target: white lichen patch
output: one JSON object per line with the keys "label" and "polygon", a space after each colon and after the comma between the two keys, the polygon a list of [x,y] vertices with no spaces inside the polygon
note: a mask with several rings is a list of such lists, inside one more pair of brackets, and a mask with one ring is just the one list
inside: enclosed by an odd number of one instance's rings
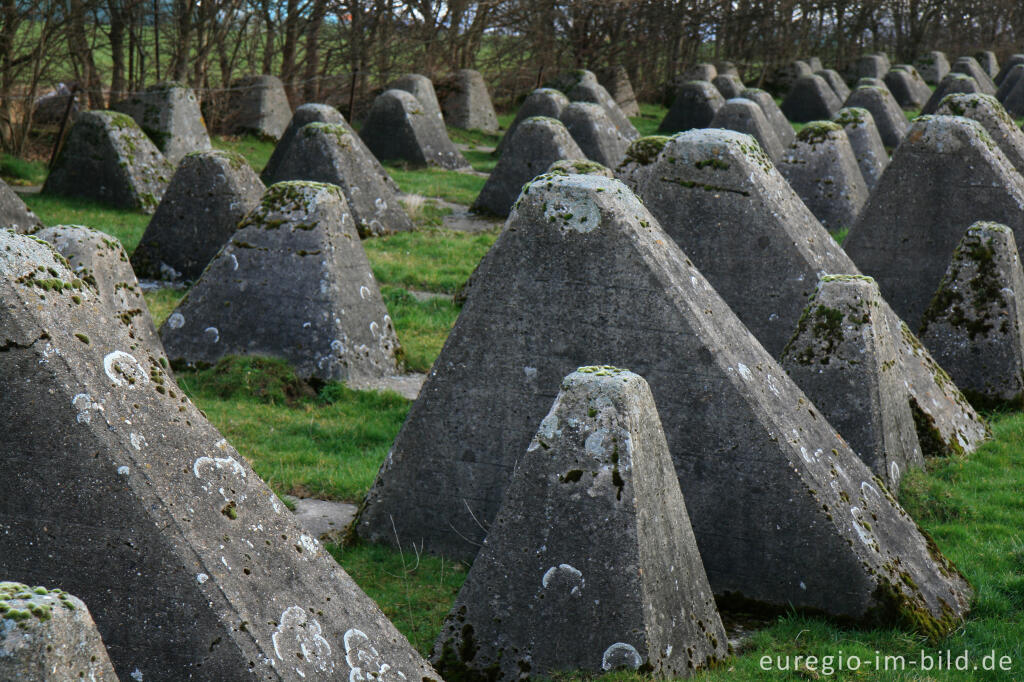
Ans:
{"label": "white lichen patch", "polygon": [[385,662],[366,634],[360,630],[353,628],[347,631],[343,637],[346,655],[346,662],[350,669],[349,682],[394,682],[398,680],[406,680],[406,676],[400,671]]}
{"label": "white lichen patch", "polygon": [[582,589],[585,587],[585,582],[582,572],[571,565],[566,563],[562,563],[557,566],[550,567],[544,574],[541,581],[543,589],[548,589],[554,587],[562,589],[570,595],[576,597],[581,596]]}
{"label": "white lichen patch", "polygon": [[322,625],[314,618],[310,618],[304,609],[298,606],[290,606],[282,613],[278,626],[271,636],[275,654],[279,660],[291,662],[302,661],[303,665],[295,670],[305,677],[304,667],[308,666],[321,673],[329,673],[334,671],[334,663],[331,657],[332,652],[330,644],[322,635]]}
{"label": "white lichen patch", "polygon": [[149,377],[145,369],[135,357],[128,353],[119,350],[109,353],[104,357],[103,364],[105,373],[116,386],[139,387],[149,383]]}
{"label": "white lichen patch", "polygon": [[601,665],[602,670],[624,669],[635,670],[639,668],[643,662],[642,658],[635,647],[627,643],[621,642],[617,642],[608,647],[603,654]]}
{"label": "white lichen patch", "polygon": [[72,400],[72,406],[77,410],[76,421],[83,424],[91,424],[92,411],[103,411],[103,406],[93,401],[91,397],[85,393],[79,393],[74,396]]}
{"label": "white lichen patch", "polygon": [[166,323],[169,329],[178,329],[184,326],[185,322],[185,317],[179,312],[173,312],[167,319]]}

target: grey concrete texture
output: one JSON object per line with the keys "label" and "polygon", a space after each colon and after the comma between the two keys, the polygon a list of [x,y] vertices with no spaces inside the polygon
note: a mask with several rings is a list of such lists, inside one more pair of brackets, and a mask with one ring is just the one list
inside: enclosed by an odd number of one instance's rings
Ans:
{"label": "grey concrete texture", "polygon": [[417,167],[435,166],[450,170],[467,170],[470,165],[450,140],[442,120],[428,111],[415,96],[401,89],[390,89],[379,95],[374,101],[359,134],[361,138],[374,156],[381,160],[404,160]]}
{"label": "grey concrete texture", "polygon": [[560,119],[583,153],[591,160],[609,167],[616,167],[624,158],[626,150],[630,142],[607,116],[604,109],[599,105],[587,102],[573,102],[563,110]]}
{"label": "grey concrete texture", "polygon": [[889,162],[889,156],[870,112],[866,109],[854,107],[844,107],[837,114],[834,120],[844,128],[869,192],[873,190]]}
{"label": "grey concrete texture", "polygon": [[497,117],[485,80],[480,72],[472,69],[462,69],[457,71],[449,78],[442,82],[441,106],[444,120],[447,124],[456,128],[480,130],[495,134],[499,129]]}
{"label": "grey concrete texture", "polygon": [[633,141],[627,149],[624,160],[615,170],[615,177],[621,181],[634,192],[638,191],[644,177],[661,151],[671,138],[667,136],[655,135],[651,136],[645,136]]}
{"label": "grey concrete texture", "polygon": [[395,374],[400,346],[341,189],[334,185],[308,182],[282,182],[269,187],[258,208],[249,214],[159,330],[171,363],[199,366],[213,365],[225,355],[262,355],[283,358],[293,366],[298,376],[326,381],[341,381]]}
{"label": "grey concrete texture", "polygon": [[1003,63],[998,74],[994,77],[994,84],[1001,86],[1007,76],[1016,65],[1024,64],[1024,54],[1020,53],[1015,53],[1009,57]]}
{"label": "grey concrete texture", "polygon": [[192,89],[180,83],[166,82],[147,87],[145,91],[117,104],[113,108],[132,117],[171,163],[177,165],[187,153],[211,149],[211,142],[200,110],[199,101]]}
{"label": "grey concrete texture", "polygon": [[694,80],[702,80],[710,83],[718,74],[717,68],[714,64],[708,63],[696,63],[686,68],[680,75],[685,81]]}
{"label": "grey concrete texture", "polygon": [[0,679],[16,682],[47,682],[82,679],[94,682],[117,682],[117,677],[99,633],[86,605],[79,599],[58,588],[34,587],[15,582],[0,581]]}
{"label": "grey concrete texture", "polygon": [[122,208],[135,209],[150,213],[155,211],[175,170],[129,115],[112,111],[88,111],[80,114],[71,129],[42,189],[43,194],[83,197]]}
{"label": "grey concrete texture", "polygon": [[414,224],[398,199],[398,195],[383,179],[374,158],[359,141],[359,136],[346,125],[314,122],[304,126],[292,139],[275,172],[276,182],[297,180],[327,183],[339,186],[344,194],[358,233],[363,238],[414,230]]}
{"label": "grey concrete texture", "polygon": [[881,55],[875,54],[870,55],[865,55],[859,58],[856,64],[855,71],[857,79],[866,77],[871,78],[883,79],[890,67],[887,59]]}
{"label": "grey concrete texture", "polygon": [[360,536],[373,541],[422,543],[426,551],[470,558],[495,517],[513,471],[551,404],[553,387],[584,358],[604,364],[629,367],[648,381],[656,401],[709,581],[715,594],[770,608],[810,609],[847,619],[895,621],[898,613],[917,614],[919,627],[944,633],[962,620],[971,590],[953,566],[935,552],[907,515],[746,328],[636,196],[620,183],[590,175],[541,176],[525,189],[512,218],[481,265],[460,316],[375,481],[355,525]]}
{"label": "grey concrete texture", "polygon": [[854,86],[854,89],[861,87],[874,87],[879,89],[888,91],[888,87],[883,79],[864,77],[857,80]]}
{"label": "grey concrete texture", "polygon": [[503,152],[507,141],[511,139],[513,133],[522,122],[534,116],[541,116],[555,119],[559,119],[563,110],[569,103],[568,98],[560,91],[553,88],[539,88],[529,94],[518,109],[515,117],[496,148],[494,154],[500,156]]}
{"label": "grey concrete texture", "polygon": [[508,216],[524,185],[547,170],[553,163],[560,160],[583,161],[588,159],[561,121],[546,117],[531,117],[523,122],[516,128],[510,141],[510,147],[502,154],[472,206],[473,210],[503,217]]}
{"label": "grey concrete texture", "polygon": [[640,116],[640,108],[626,68],[622,65],[615,65],[596,72],[599,82],[609,93],[626,116],[631,117]]}
{"label": "grey concrete texture", "polygon": [[678,134],[669,141],[646,172],[637,192],[649,210],[769,353],[777,358],[792,334],[821,273],[859,274],[857,269],[751,137],[731,131],[708,129]]}
{"label": "grey concrete texture", "polygon": [[234,81],[228,94],[228,105],[230,113],[227,123],[228,129],[237,134],[251,134],[276,141],[281,138],[292,116],[292,110],[281,79],[271,75],[255,75]]}
{"label": "grey concrete texture", "polygon": [[756,139],[761,148],[773,162],[778,162],[783,157],[784,149],[774,129],[765,116],[761,108],[757,103],[744,98],[729,99],[716,113],[709,127],[713,128],[731,130],[749,135]]}
{"label": "grey concrete texture", "polygon": [[115,316],[74,304],[72,297],[83,291],[99,296],[93,286],[75,277],[48,244],[9,232],[0,233],[0,337],[5,352],[0,368],[0,412],[7,417],[0,435],[5,470],[0,497],[0,573],[32,585],[57,585],[87,603],[120,679],[324,680],[392,670],[412,679],[440,679],[316,540],[304,533],[243,457],[233,449]]}
{"label": "grey concrete texture", "polygon": [[956,93],[973,94],[984,94],[977,82],[971,77],[961,73],[950,72],[944,77],[921,110],[921,115],[930,115],[936,112],[942,99],[948,95]]}
{"label": "grey concrete texture", "polygon": [[546,172],[564,175],[576,174],[587,175],[594,175],[614,179],[615,175],[613,171],[599,163],[592,161],[564,160],[558,160],[551,164]]}
{"label": "grey concrete texture", "polygon": [[856,107],[866,109],[870,111],[880,135],[886,147],[894,148],[899,145],[909,126],[907,119],[901,107],[888,89],[865,86],[854,88],[843,107]]}
{"label": "grey concrete texture", "polygon": [[990,50],[983,50],[975,53],[974,57],[985,73],[994,80],[1000,71],[998,60],[995,53]]}
{"label": "grey concrete texture", "polygon": [[979,86],[982,93],[987,94],[994,95],[997,89],[992,78],[978,62],[974,57],[964,56],[955,60],[951,66],[951,73],[961,73],[969,76],[975,79]]}
{"label": "grey concrete texture", "polygon": [[935,115],[965,116],[980,123],[1003,152],[1017,171],[1024,175],[1024,134],[995,97],[981,94],[951,94],[943,98]]}
{"label": "grey concrete texture", "polygon": [[815,120],[828,120],[841,108],[842,103],[827,82],[820,76],[812,74],[797,79],[781,105],[781,109],[788,119],[793,122],[807,122]]}
{"label": "grey concrete texture", "polygon": [[885,305],[874,279],[855,275],[827,275],[822,278],[782,356],[781,363],[784,369],[871,470],[892,490],[899,490],[903,475],[911,468],[922,469],[924,464],[899,354],[899,336],[890,330],[888,316],[882,311]]}
{"label": "grey concrete texture", "polygon": [[28,232],[42,224],[39,218],[32,212],[21,198],[7,183],[0,179],[0,229],[11,229],[16,232],[23,233]]}
{"label": "grey concrete texture", "polygon": [[940,83],[949,72],[950,68],[948,58],[944,52],[938,51],[932,51],[916,60],[915,65],[925,82],[929,84],[936,85]]}
{"label": "grey concrete texture", "polygon": [[785,150],[778,165],[779,170],[802,201],[825,228],[833,232],[853,226],[868,197],[869,192],[852,147],[842,126],[829,120],[808,123],[798,134],[795,143]]}
{"label": "grey concrete texture", "polygon": [[354,134],[350,142],[360,149],[385,184],[394,192],[399,191],[398,186],[340,112],[335,108],[327,104],[307,103],[296,108],[289,123],[260,176],[264,184],[268,186],[285,178],[278,177],[278,169],[282,160],[286,155],[299,130],[307,124],[316,122],[344,126],[349,133]]}
{"label": "grey concrete texture", "polygon": [[1024,62],[1013,66],[1001,80],[996,93],[996,97],[1000,102],[1004,102],[1017,83],[1024,75]]}
{"label": "grey concrete texture", "polygon": [[1020,409],[1024,391],[1024,277],[1013,232],[1006,226],[989,222],[977,222],[970,226],[954,252],[949,266],[924,316],[920,332],[921,340],[966,396],[978,408],[1009,407]]}
{"label": "grey concrete texture", "polygon": [[923,80],[919,83],[924,86],[924,92],[917,84],[912,73],[905,69],[893,68],[884,76],[884,81],[888,89],[901,108],[912,110],[919,110],[927,101],[932,93]]}
{"label": "grey concrete texture", "polygon": [[841,103],[846,100],[850,93],[850,89],[839,73],[833,69],[823,69],[815,72],[815,74],[823,78],[829,85]]}
{"label": "grey concrete texture", "polygon": [[858,222],[844,242],[844,249],[863,272],[876,278],[883,295],[900,317],[916,330],[931,298],[936,290],[965,227],[981,219],[1004,223],[1024,237],[1024,180],[979,122],[960,116],[922,116],[915,120],[865,206]]}
{"label": "grey concrete texture", "polygon": [[119,240],[98,230],[83,226],[56,226],[39,229],[34,236],[47,242],[67,261],[67,266],[77,278],[94,287],[99,296],[91,296],[92,291],[86,287],[72,295],[72,302],[88,311],[94,311],[102,306],[110,315],[123,323],[129,336],[140,344],[145,351],[159,362],[166,366],[166,356],[135,274],[129,262],[128,255]]}
{"label": "grey concrete texture", "polygon": [[713,79],[712,83],[719,91],[726,100],[739,97],[741,92],[746,88],[738,76],[730,74],[724,74],[720,73]]}
{"label": "grey concrete texture", "polygon": [[420,104],[425,113],[437,119],[443,127],[446,124],[433,83],[429,78],[421,74],[410,73],[402,76],[388,85],[388,89],[396,89],[405,91],[413,95]]}
{"label": "grey concrete texture", "polygon": [[720,92],[709,82],[698,80],[684,82],[679,88],[669,110],[658,127],[659,132],[672,133],[698,128],[708,127],[719,109],[724,105],[725,101]]}
{"label": "grey concrete texture", "polygon": [[815,56],[811,56],[803,60],[806,62],[813,72],[817,72],[822,71],[824,67],[822,61],[819,57]]}
{"label": "grey concrete texture", "polygon": [[775,133],[783,148],[788,147],[795,139],[795,133],[794,129],[777,104],[771,94],[761,89],[749,88],[742,91],[740,96],[758,104]]}
{"label": "grey concrete texture", "polygon": [[1015,117],[1024,116],[1024,74],[1022,77],[1018,77],[1010,90],[1006,94],[1002,103],[1007,112]]}
{"label": "grey concrete texture", "polygon": [[802,60],[793,60],[787,64],[778,68],[772,75],[769,85],[776,91],[781,92],[788,92],[793,86],[795,82],[801,78],[813,75],[814,71],[806,61]]}
{"label": "grey concrete texture", "polygon": [[731,75],[739,78],[740,76],[739,70],[735,63],[730,61],[718,61],[714,64],[718,75]]}
{"label": "grey concrete texture", "polygon": [[500,508],[435,643],[432,659],[441,675],[453,680],[491,673],[494,679],[518,680],[524,672],[541,677],[562,670],[581,670],[599,674],[613,669],[640,670],[658,679],[686,677],[728,656],[728,643],[696,543],[652,393],[644,379],[624,369],[583,366],[564,379],[554,402],[517,465]]}
{"label": "grey concrete texture", "polygon": [[578,77],[573,85],[564,91],[571,102],[581,101],[599,104],[623,136],[630,141],[639,137],[639,133],[629,119],[609,93],[598,81],[596,75],[592,72],[584,70],[576,73]]}
{"label": "grey concrete texture", "polygon": [[932,91],[928,84],[920,74],[915,66],[911,64],[897,64],[890,70],[904,71],[910,75],[910,86],[919,93],[918,99],[924,104],[930,96]]}
{"label": "grey concrete texture", "polygon": [[239,222],[258,204],[266,188],[244,157],[229,151],[211,150],[187,154],[180,163],[162,200],[131,257],[132,267],[140,277],[155,279],[196,281],[206,266],[233,234]]}

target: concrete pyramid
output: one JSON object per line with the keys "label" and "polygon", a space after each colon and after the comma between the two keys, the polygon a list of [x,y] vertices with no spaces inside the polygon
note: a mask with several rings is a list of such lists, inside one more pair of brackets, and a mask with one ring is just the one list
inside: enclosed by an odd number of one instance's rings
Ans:
{"label": "concrete pyramid", "polygon": [[420,104],[426,114],[435,118],[444,126],[445,122],[433,83],[428,77],[420,74],[411,73],[402,76],[389,85],[389,89],[396,89],[405,91],[413,95]]}
{"label": "concrete pyramid", "polygon": [[498,120],[484,78],[479,71],[468,69],[460,69],[445,84],[445,93],[441,103],[443,116],[448,125],[458,128],[480,130],[493,133],[499,130]]}
{"label": "concrete pyramid", "polygon": [[350,141],[353,146],[358,148],[372,166],[383,182],[394,192],[399,191],[398,186],[365,144],[348,123],[340,112],[332,106],[324,104],[303,104],[296,109],[285,131],[260,175],[263,182],[268,186],[284,179],[278,176],[278,169],[282,160],[286,155],[299,130],[307,124],[316,122],[344,126],[351,135]]}
{"label": "concrete pyramid", "polygon": [[109,316],[118,319],[125,326],[129,337],[139,344],[142,351],[153,357],[166,369],[167,363],[165,354],[126,251],[117,239],[98,230],[82,226],[56,226],[44,228],[36,232],[34,236],[51,244],[65,259],[74,276],[93,288],[83,287],[71,297],[72,302],[86,311],[93,311],[99,314],[98,309],[102,306]]}
{"label": "concrete pyramid", "polygon": [[23,233],[30,231],[34,228],[41,225],[39,218],[31,211],[20,197],[7,183],[0,179],[0,229],[11,229],[16,232]]}
{"label": "concrete pyramid", "polygon": [[739,97],[745,87],[742,82],[737,76],[729,74],[722,74],[720,73],[712,82],[726,100]]}
{"label": "concrete pyramid", "polygon": [[1001,81],[998,88],[995,96],[1000,102],[1004,102],[1017,83],[1024,75],[1024,63],[1014,65],[1014,66]]}
{"label": "concrete pyramid", "polygon": [[626,68],[621,65],[615,65],[602,70],[597,73],[599,81],[604,88],[608,91],[619,107],[627,117],[640,116],[639,106]]}
{"label": "concrete pyramid", "polygon": [[950,67],[948,59],[945,53],[940,51],[931,51],[926,55],[918,59],[915,64],[922,77],[927,83],[936,85],[942,81],[949,72]]}
{"label": "concrete pyramid", "polygon": [[229,95],[229,109],[228,126],[231,131],[237,134],[251,134],[276,141],[280,139],[289,122],[292,112],[282,81],[277,77],[270,75],[258,75],[241,79],[233,83]]}
{"label": "concrete pyramid", "polygon": [[888,89],[901,108],[916,110],[920,109],[931,95],[931,91],[922,80],[920,85],[924,85],[924,90],[918,87],[912,74],[904,69],[894,68],[887,73],[883,79]]}
{"label": "concrete pyramid", "polygon": [[776,88],[781,92],[788,92],[796,81],[800,78],[814,74],[814,70],[805,60],[794,60],[778,68],[773,75],[771,85]]}
{"label": "concrete pyramid", "polygon": [[532,676],[563,670],[584,670],[599,673],[612,669],[643,670],[658,678],[686,677],[727,655],[727,639],[704,569],[651,391],[644,379],[628,371],[609,367],[582,367],[565,378],[553,405],[516,468],[502,504],[434,646],[433,662],[442,676],[456,680],[495,669],[500,679],[518,679],[525,670]]}
{"label": "concrete pyramid", "polygon": [[708,127],[719,109],[724,105],[725,101],[720,92],[711,83],[700,80],[686,82],[680,86],[669,110],[659,126],[659,132],[672,133],[698,128]]}
{"label": "concrete pyramid", "polygon": [[547,173],[554,173],[564,175],[574,174],[595,175],[611,179],[615,178],[613,171],[599,163],[593,161],[565,160],[558,160],[551,164],[547,170]]}
{"label": "concrete pyramid", "polygon": [[821,273],[858,273],[855,266],[750,137],[727,130],[694,130],[673,137],[645,173],[637,191],[647,207],[772,356],[778,356],[789,339]]}
{"label": "concrete pyramid", "polygon": [[862,86],[855,88],[843,106],[863,108],[870,111],[883,142],[886,147],[894,148],[898,146],[906,133],[908,126],[908,122],[899,104],[890,92],[886,89],[867,86]]}
{"label": "concrete pyramid", "polygon": [[821,76],[815,75],[800,77],[795,83],[781,105],[781,109],[788,119],[793,122],[806,122],[814,120],[828,120],[841,108],[842,104],[830,86]]}
{"label": "concrete pyramid", "polygon": [[919,93],[918,98],[922,104],[930,97],[932,90],[914,65],[910,64],[898,64],[891,69],[894,71],[903,71],[910,75],[910,86]]}
{"label": "concrete pyramid", "polygon": [[671,138],[666,136],[654,135],[652,136],[645,136],[633,141],[627,149],[624,160],[615,170],[615,176],[636,193],[647,170],[651,165]]}
{"label": "concrete pyramid", "polygon": [[923,116],[916,119],[868,201],[843,246],[862,272],[875,278],[885,298],[901,318],[917,329],[965,228],[979,219],[1004,223],[1024,237],[1024,180],[981,125],[974,120],[952,116]]}
{"label": "concrete pyramid", "polygon": [[873,190],[889,162],[889,158],[872,116],[868,110],[855,107],[843,107],[833,120],[844,128],[869,192]]}
{"label": "concrete pyramid", "polygon": [[976,53],[975,58],[985,73],[990,77],[994,79],[998,74],[1000,69],[997,58],[994,52],[990,50],[984,50]]}
{"label": "concrete pyramid", "polygon": [[258,205],[266,188],[244,158],[234,152],[212,150],[188,154],[179,165],[163,198],[132,256],[132,268],[143,278],[194,281],[232,235],[241,219]]}
{"label": "concrete pyramid", "polygon": [[730,75],[739,78],[740,74],[738,69],[734,62],[728,61],[718,61],[716,63],[717,75]]}
{"label": "concrete pyramid", "polygon": [[772,126],[764,115],[759,105],[751,100],[741,98],[729,99],[717,112],[709,127],[714,128],[731,130],[749,135],[756,139],[762,149],[772,161],[778,161],[783,156],[783,147]]}
{"label": "concrete pyramid", "polygon": [[813,72],[818,72],[824,69],[822,61],[820,57],[816,56],[812,56],[805,59],[806,62]]}
{"label": "concrete pyramid", "polygon": [[415,229],[414,225],[399,201],[396,193],[384,182],[372,155],[356,140],[360,139],[347,125],[314,122],[304,126],[291,141],[276,170],[278,181],[303,180],[334,184],[342,189],[360,237],[377,236]]}
{"label": "concrete pyramid", "polygon": [[856,66],[856,74],[858,78],[865,78],[863,77],[882,79],[890,67],[887,59],[881,55],[875,54],[870,55],[865,55],[858,59]]}
{"label": "concrete pyramid", "polygon": [[1024,54],[1017,53],[1010,56],[1002,65],[998,73],[994,79],[994,83],[999,86],[1001,86],[1007,76],[1013,69],[1017,65],[1024,64]]}
{"label": "concrete pyramid", "polygon": [[975,79],[981,90],[984,94],[994,95],[997,89],[992,78],[978,62],[975,58],[966,56],[959,58],[951,65],[951,73],[961,73],[969,76]]}
{"label": "concrete pyramid", "polygon": [[839,73],[832,69],[826,69],[814,72],[826,81],[832,89],[839,101],[844,102],[850,93],[850,89]]}
{"label": "concrete pyramid", "polygon": [[605,88],[599,83],[595,74],[589,71],[582,70],[575,73],[574,84],[564,90],[570,101],[574,102],[579,101],[597,104],[602,107],[609,118],[627,140],[631,141],[639,137],[639,133]]}
{"label": "concrete pyramid", "polygon": [[143,92],[116,105],[115,109],[131,116],[172,164],[177,165],[187,153],[210,150],[211,144],[201,113],[198,99],[192,89],[179,83],[168,82],[150,86]]}
{"label": "concrete pyramid", "polygon": [[1020,77],[1006,95],[1002,103],[1007,112],[1013,116],[1024,116],[1024,77]]}
{"label": "concrete pyramid", "polygon": [[869,192],[851,145],[842,126],[830,121],[819,121],[807,124],[797,136],[796,142],[787,149],[778,165],[779,170],[797,194],[826,229],[833,231],[853,226],[868,197]]}
{"label": "concrete pyramid", "polygon": [[6,348],[0,367],[0,411],[7,421],[0,431],[0,451],[4,452],[4,476],[0,488],[0,573],[34,585],[58,585],[87,603],[120,679],[323,680],[401,672],[408,680],[440,679],[321,545],[300,529],[270,489],[163,371],[163,367],[131,338],[121,319],[74,303],[72,297],[97,290],[74,275],[48,244],[9,232],[0,232],[0,333]]}
{"label": "concrete pyramid", "polygon": [[770,94],[764,90],[747,88],[739,96],[757,103],[768,122],[771,126],[783,148],[788,147],[795,139],[795,132],[792,126]]}
{"label": "concrete pyramid", "polygon": [[355,226],[343,194],[336,185],[305,182],[282,182],[269,187],[258,208],[249,214],[159,330],[170,360],[190,365],[212,365],[225,355],[268,355],[289,360],[300,377],[330,381],[369,378],[395,373],[399,347],[392,323],[355,230]]}
{"label": "concrete pyramid", "polygon": [[[508,224],[480,266],[464,308],[355,521],[358,534],[373,541],[422,543],[426,550],[470,558],[495,518],[513,470],[551,405],[553,388],[586,357],[606,365],[628,366],[647,379],[656,400],[707,575],[715,593],[773,608],[813,609],[849,619],[895,622],[903,614],[925,631],[943,634],[963,617],[971,591],[953,567],[938,555],[904,512],[744,326],[633,193],[620,183],[593,176],[542,176],[528,186]],[[548,422],[542,436],[567,426]]]}
{"label": "concrete pyramid", "polygon": [[974,405],[988,407],[1012,405],[1017,410],[1024,402],[1024,278],[1013,232],[1005,226],[988,222],[979,222],[970,226],[954,253],[948,269],[924,317],[921,327],[921,339]]}
{"label": "concrete pyramid", "polygon": [[129,115],[112,111],[87,111],[80,114],[73,125],[57,159],[43,186],[42,193],[66,196],[79,196],[124,208],[136,209],[151,213],[155,211],[166,189],[174,169]]}
{"label": "concrete pyramid", "polygon": [[541,116],[555,119],[559,119],[563,110],[569,104],[569,100],[561,91],[551,88],[540,88],[530,93],[523,102],[495,151],[494,155],[499,155],[503,152],[506,142],[511,139],[513,132],[523,121],[535,116]]}
{"label": "concrete pyramid", "polygon": [[626,149],[630,143],[607,116],[603,108],[596,104],[585,102],[573,102],[563,110],[560,120],[583,152],[589,159],[610,167],[616,167],[624,158]]}
{"label": "concrete pyramid", "polygon": [[984,94],[976,80],[962,73],[949,73],[938,85],[932,95],[921,110],[921,115],[930,115],[935,113],[944,97],[954,93],[977,94]]}
{"label": "concrete pyramid", "polygon": [[375,157],[382,160],[404,160],[417,167],[436,166],[451,170],[466,169],[471,167],[448,137],[447,132],[441,119],[430,114],[413,95],[401,89],[392,89],[384,92],[375,99],[360,132],[360,136]]}
{"label": "concrete pyramid", "polygon": [[510,141],[510,146],[502,155],[473,204],[473,209],[504,217],[509,214],[524,185],[537,176],[545,172],[557,160],[588,160],[561,121],[546,117],[530,117],[516,128]]}
{"label": "concrete pyramid", "polygon": [[696,63],[687,68],[681,75],[686,81],[693,80],[702,80],[710,83],[718,74],[716,65],[709,63]]}
{"label": "concrete pyramid", "polygon": [[1020,173],[1024,174],[1024,133],[1016,125],[1014,121],[995,97],[981,94],[951,94],[944,97],[935,115],[963,116],[974,120],[981,124],[1003,152],[1011,163]]}
{"label": "concrete pyramid", "polygon": [[893,335],[883,308],[887,307],[872,278],[856,275],[826,275],[819,283],[781,360],[784,369],[867,465],[891,490],[898,491],[903,474],[910,468],[921,468],[924,463],[898,351],[898,335]]}

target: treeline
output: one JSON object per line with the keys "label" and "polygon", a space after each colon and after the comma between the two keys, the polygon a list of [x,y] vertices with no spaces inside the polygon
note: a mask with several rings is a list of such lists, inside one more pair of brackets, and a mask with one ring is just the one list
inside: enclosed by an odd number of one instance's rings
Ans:
{"label": "treeline", "polygon": [[738,64],[746,80],[755,82],[792,58],[816,55],[840,70],[865,51],[886,50],[897,62],[910,61],[929,49],[942,49],[954,56],[985,47],[1002,57],[1021,48],[1024,37],[1024,2],[1013,0],[487,0],[201,0],[0,0],[0,145],[17,153],[31,126],[31,102],[61,82],[78,84],[86,107],[102,108],[130,93],[162,80],[186,81],[208,102],[237,78],[254,73],[271,73],[283,79],[293,101],[327,101],[353,114],[390,80],[407,71],[422,72],[437,80],[456,68],[477,68],[485,74],[499,107],[508,105],[562,69],[625,65],[641,98],[651,97],[689,62],[727,58]]}

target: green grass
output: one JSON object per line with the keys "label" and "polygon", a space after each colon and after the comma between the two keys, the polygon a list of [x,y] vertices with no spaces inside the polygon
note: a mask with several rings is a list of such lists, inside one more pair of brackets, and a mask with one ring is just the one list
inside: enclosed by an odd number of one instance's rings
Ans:
{"label": "green grass", "polygon": [[129,253],[135,249],[151,217],[144,213],[116,208],[83,198],[33,194],[25,194],[21,197],[45,225],[83,225],[101,230],[118,238]]}
{"label": "green grass", "polygon": [[164,288],[144,292],[143,295],[146,302],[155,326],[159,328],[174,309],[185,294],[185,290],[181,289]]}
{"label": "green grass", "polygon": [[404,359],[408,370],[424,373],[430,370],[458,316],[460,308],[449,299],[439,298],[419,301],[403,288],[384,286],[382,292],[405,355]]}
{"label": "green grass", "polygon": [[10,185],[42,185],[48,173],[46,163],[42,161],[29,161],[3,153],[0,157],[0,177]]}
{"label": "green grass", "polygon": [[211,143],[214,148],[235,152],[243,156],[258,174],[263,170],[272,155],[275,145],[273,141],[265,140],[252,135],[238,137],[227,137],[215,136],[211,137]]}
{"label": "green grass", "polygon": [[630,119],[642,137],[657,134],[657,129],[669,109],[657,103],[639,103],[640,115]]}
{"label": "green grass", "polygon": [[490,133],[479,130],[468,130],[451,127],[446,128],[451,142],[469,145],[473,147],[481,146],[494,148],[501,141],[502,133]]}
{"label": "green grass", "polygon": [[384,165],[403,193],[416,194],[428,197],[436,197],[454,203],[470,206],[483,187],[486,178],[470,174],[436,168],[413,169],[401,162],[384,162]]}
{"label": "green grass", "polygon": [[478,149],[470,149],[462,151],[463,156],[468,160],[474,170],[481,172],[490,173],[497,164],[498,159],[493,156],[491,152]]}
{"label": "green grass", "polygon": [[497,237],[497,231],[470,234],[440,230],[428,230],[401,233],[363,241],[364,246],[376,277],[380,283],[416,290],[454,294],[466,280]]}

